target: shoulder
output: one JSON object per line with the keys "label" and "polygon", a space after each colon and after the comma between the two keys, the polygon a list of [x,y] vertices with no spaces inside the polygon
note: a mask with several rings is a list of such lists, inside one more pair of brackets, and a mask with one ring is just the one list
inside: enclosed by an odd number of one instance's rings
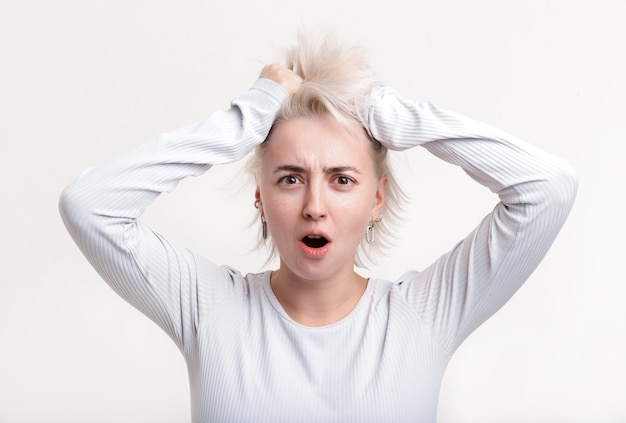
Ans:
{"label": "shoulder", "polygon": [[402,287],[411,284],[418,283],[421,276],[422,276],[422,272],[415,270],[408,270],[402,274],[397,278],[395,280],[391,280],[383,278],[370,278],[372,282],[375,282],[381,289],[386,290],[393,290],[402,289]]}
{"label": "shoulder", "polygon": [[408,293],[415,290],[416,286],[421,285],[422,273],[415,270],[408,270],[396,279],[392,280],[381,278],[370,278],[370,284],[374,285],[370,294],[373,301],[379,301],[392,296],[406,301]]}
{"label": "shoulder", "polygon": [[220,302],[228,297],[238,297],[250,295],[251,291],[255,290],[254,286],[260,286],[263,279],[267,272],[245,274],[239,270],[227,265],[218,265],[203,257],[196,254],[192,254],[195,267],[197,284],[197,291],[199,296],[210,303]]}

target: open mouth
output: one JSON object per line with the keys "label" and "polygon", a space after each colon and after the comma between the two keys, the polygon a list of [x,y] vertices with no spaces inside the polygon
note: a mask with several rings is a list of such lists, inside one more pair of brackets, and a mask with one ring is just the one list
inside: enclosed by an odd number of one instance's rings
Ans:
{"label": "open mouth", "polygon": [[328,242],[328,241],[325,237],[316,235],[307,235],[309,236],[305,236],[302,240],[303,243],[310,248],[321,248],[325,246]]}

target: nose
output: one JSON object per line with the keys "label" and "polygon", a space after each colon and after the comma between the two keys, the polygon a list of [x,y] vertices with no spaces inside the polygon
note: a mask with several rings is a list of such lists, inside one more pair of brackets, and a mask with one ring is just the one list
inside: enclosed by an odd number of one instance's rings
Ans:
{"label": "nose", "polygon": [[303,215],[306,219],[317,220],[324,219],[327,215],[328,211],[327,210],[325,194],[320,184],[310,184],[306,192],[303,209]]}

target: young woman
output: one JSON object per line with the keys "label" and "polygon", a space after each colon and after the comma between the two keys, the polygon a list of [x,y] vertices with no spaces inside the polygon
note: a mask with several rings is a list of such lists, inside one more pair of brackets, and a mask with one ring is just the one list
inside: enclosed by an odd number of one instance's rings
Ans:
{"label": "young woman", "polygon": [[[116,292],[162,327],[178,345],[189,367],[193,422],[434,422],[440,387],[446,365],[462,341],[513,295],[542,259],[568,215],[576,192],[576,179],[568,164],[503,132],[424,102],[409,101],[387,86],[374,83],[358,49],[345,48],[327,39],[317,44],[303,40],[287,54],[286,66],[267,65],[251,89],[233,100],[230,109],[212,114],[206,121],[159,136],[151,142],[83,174],[63,192],[59,206],[70,234],[95,268]],[[421,146],[442,159],[463,168],[471,177],[498,195],[500,201],[467,237],[425,270],[407,272],[397,280],[367,279],[355,272],[355,265],[369,262],[386,243],[397,221],[400,194],[387,161],[387,149],[400,150]],[[255,197],[264,240],[281,261],[277,270],[244,275],[170,243],[139,220],[140,215],[161,192],[171,191],[181,179],[201,174],[213,165],[237,161],[256,149],[250,165],[257,182]]]}

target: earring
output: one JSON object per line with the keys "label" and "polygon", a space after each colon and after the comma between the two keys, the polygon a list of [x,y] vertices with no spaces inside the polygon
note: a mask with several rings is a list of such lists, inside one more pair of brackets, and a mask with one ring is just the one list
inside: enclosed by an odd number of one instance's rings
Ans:
{"label": "earring", "polygon": [[267,239],[267,225],[266,220],[265,220],[263,215],[261,215],[262,229],[262,236],[264,240]]}
{"label": "earring", "polygon": [[380,218],[375,219],[371,218],[366,230],[366,239],[367,243],[373,243],[375,239],[375,223],[378,223],[382,221],[382,216],[378,217]]}
{"label": "earring", "polygon": [[[262,230],[262,236],[264,240],[267,239],[267,224],[264,218],[263,214],[261,214]],[[257,209],[259,209],[260,201],[260,199],[256,199],[254,202],[254,207]]]}
{"label": "earring", "polygon": [[374,222],[371,218],[370,222],[367,227],[366,232],[366,239],[367,243],[371,243],[374,242],[375,238],[374,226]]}

